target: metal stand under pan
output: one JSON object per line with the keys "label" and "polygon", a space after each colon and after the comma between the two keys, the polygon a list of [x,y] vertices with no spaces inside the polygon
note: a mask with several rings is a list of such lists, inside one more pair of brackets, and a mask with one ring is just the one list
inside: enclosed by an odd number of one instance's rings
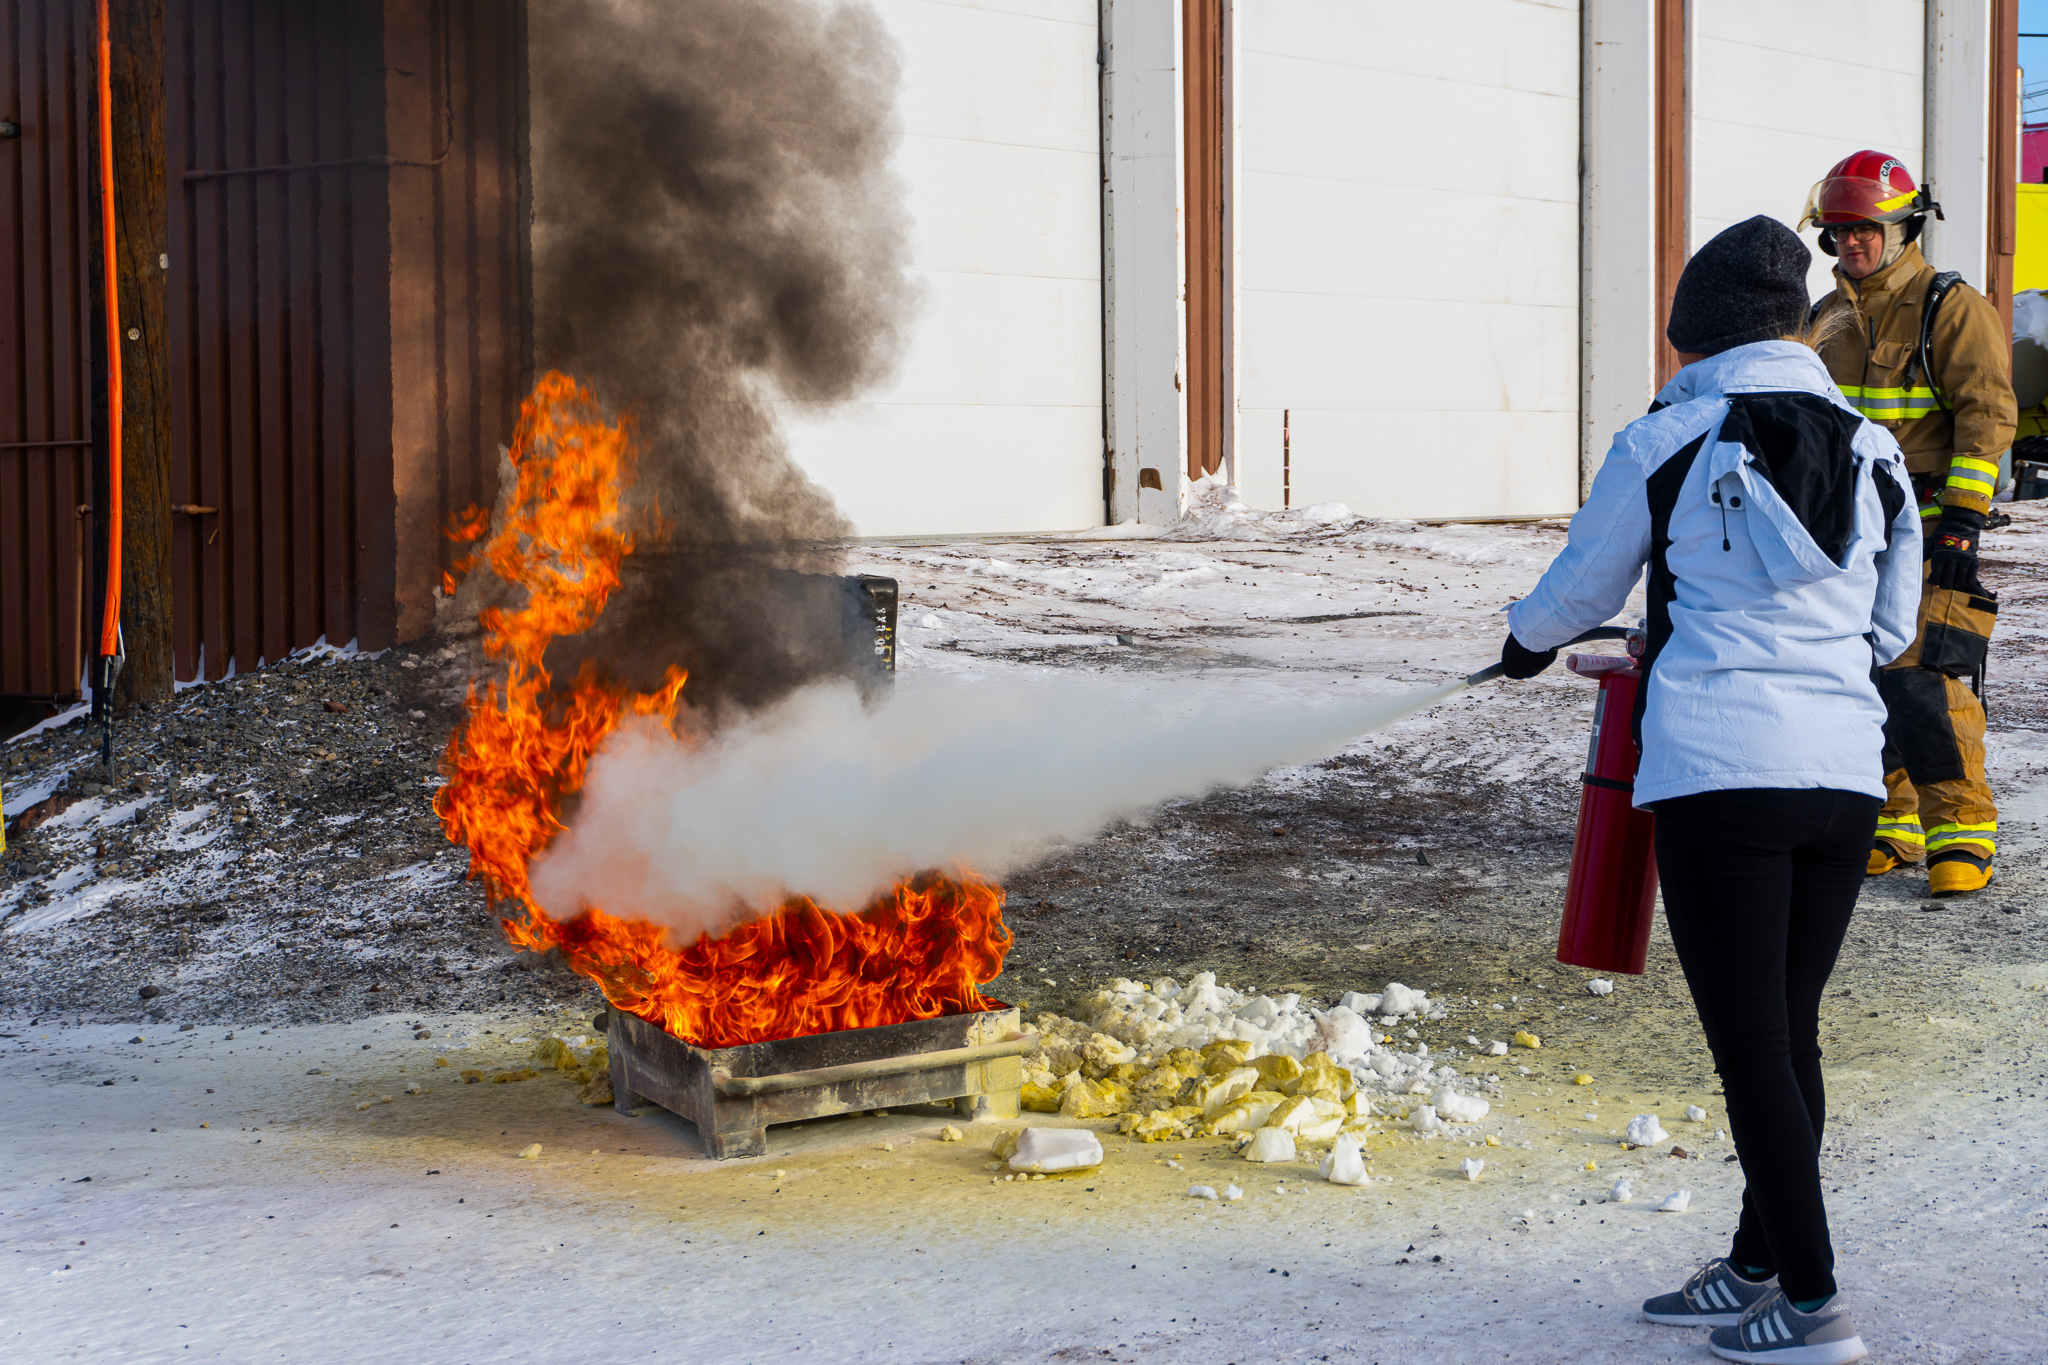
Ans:
{"label": "metal stand under pan", "polygon": [[711,1156],[721,1158],[763,1154],[768,1126],[857,1111],[951,1101],[963,1120],[1017,1117],[1023,1054],[1037,1047],[1037,1037],[1022,1033],[1018,1008],[1008,1008],[716,1049],[698,1048],[635,1016],[609,1007],[607,1035],[615,1108],[626,1114],[648,1101],[692,1121]]}

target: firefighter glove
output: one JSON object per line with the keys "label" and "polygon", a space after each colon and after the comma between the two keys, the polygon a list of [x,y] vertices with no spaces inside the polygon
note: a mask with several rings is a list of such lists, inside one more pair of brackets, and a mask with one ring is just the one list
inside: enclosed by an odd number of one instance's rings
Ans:
{"label": "firefighter glove", "polygon": [[1981,513],[1966,508],[1946,507],[1928,546],[1929,583],[1933,586],[1951,590],[1963,590],[1977,583],[1979,542],[1985,519]]}
{"label": "firefighter glove", "polygon": [[1557,649],[1539,652],[1526,649],[1511,633],[1504,643],[1501,661],[1505,677],[1518,680],[1532,678],[1550,666],[1557,658]]}

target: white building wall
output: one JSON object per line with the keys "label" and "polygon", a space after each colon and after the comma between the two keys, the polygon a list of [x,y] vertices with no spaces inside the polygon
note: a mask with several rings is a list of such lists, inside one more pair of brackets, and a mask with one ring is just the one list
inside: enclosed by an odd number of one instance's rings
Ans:
{"label": "white building wall", "polygon": [[1657,355],[1656,241],[1655,28],[1651,0],[1586,0],[1583,36],[1581,268],[1582,280],[1582,380],[1580,494],[1585,495],[1618,430],[1644,413],[1654,393]]}
{"label": "white building wall", "polygon": [[[1795,226],[1810,188],[1840,159],[1865,147],[1898,155],[1916,178],[1924,175],[1926,17],[1924,0],[1692,0],[1691,250],[1734,223],[1762,212]],[[1816,249],[1808,287],[1815,298],[1832,288],[1832,259]]]}
{"label": "white building wall", "polygon": [[[1945,219],[1928,225],[1925,252],[1938,269],[1959,271],[1968,282],[1982,291],[1986,286],[1990,226],[1989,199],[1993,177],[1988,134],[1990,101],[1990,0],[1926,0],[1926,58],[1928,70],[1925,128],[1928,174],[1934,196],[1943,206]],[[2018,167],[2009,172],[2017,182]]]}
{"label": "white building wall", "polygon": [[1250,505],[1280,506],[1282,410],[1291,408],[1293,505],[1340,500],[1362,514],[1430,517],[1559,514],[1577,506],[1579,430],[1579,18],[1578,5],[1495,0],[1443,5],[1381,0],[1236,0],[1238,85],[1238,481]]}
{"label": "white building wall", "polygon": [[1072,530],[1103,522],[1102,338],[1097,0],[876,0],[876,7],[904,52],[904,83],[899,105],[905,134],[897,165],[915,223],[914,265],[926,292],[911,347],[892,386],[828,413],[781,404],[793,454],[866,535]]}

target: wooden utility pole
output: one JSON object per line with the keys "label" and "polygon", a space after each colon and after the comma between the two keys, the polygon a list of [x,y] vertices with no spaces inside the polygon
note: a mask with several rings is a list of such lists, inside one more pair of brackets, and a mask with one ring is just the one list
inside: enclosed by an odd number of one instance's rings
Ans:
{"label": "wooden utility pole", "polygon": [[164,0],[109,0],[117,284],[121,335],[109,340],[121,349],[124,394],[122,624],[127,660],[116,687],[116,707],[169,698],[173,680],[173,596],[171,578],[171,457],[167,298],[168,246],[164,136]]}

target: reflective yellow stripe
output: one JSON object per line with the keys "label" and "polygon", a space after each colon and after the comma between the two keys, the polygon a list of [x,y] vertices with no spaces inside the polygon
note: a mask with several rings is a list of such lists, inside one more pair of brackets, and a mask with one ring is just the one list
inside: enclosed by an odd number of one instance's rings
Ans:
{"label": "reflective yellow stripe", "polygon": [[1904,420],[1926,415],[1937,407],[1934,389],[1922,386],[1905,387],[1842,386],[1843,395],[1867,418],[1874,420]]}
{"label": "reflective yellow stripe", "polygon": [[1946,486],[1968,493],[1992,494],[1997,490],[1998,464],[1973,457],[1957,456],[1952,459]]}
{"label": "reflective yellow stripe", "polygon": [[1876,207],[1879,212],[1891,212],[1912,202],[1915,192],[1908,193],[1878,202]]}
{"label": "reflective yellow stripe", "polygon": [[1924,848],[1927,842],[1916,817],[1909,823],[1880,823],[1877,828],[1875,837],[1914,848]]}
{"label": "reflective yellow stripe", "polygon": [[1968,844],[1982,847],[1987,857],[1996,853],[1996,821],[1979,824],[1945,824],[1934,826],[1926,832],[1926,847],[1930,853],[1958,845]]}
{"label": "reflective yellow stripe", "polygon": [[1944,508],[1939,503],[1933,504],[1923,504],[1920,509],[1920,515],[1923,520],[1935,519],[1942,515]]}

